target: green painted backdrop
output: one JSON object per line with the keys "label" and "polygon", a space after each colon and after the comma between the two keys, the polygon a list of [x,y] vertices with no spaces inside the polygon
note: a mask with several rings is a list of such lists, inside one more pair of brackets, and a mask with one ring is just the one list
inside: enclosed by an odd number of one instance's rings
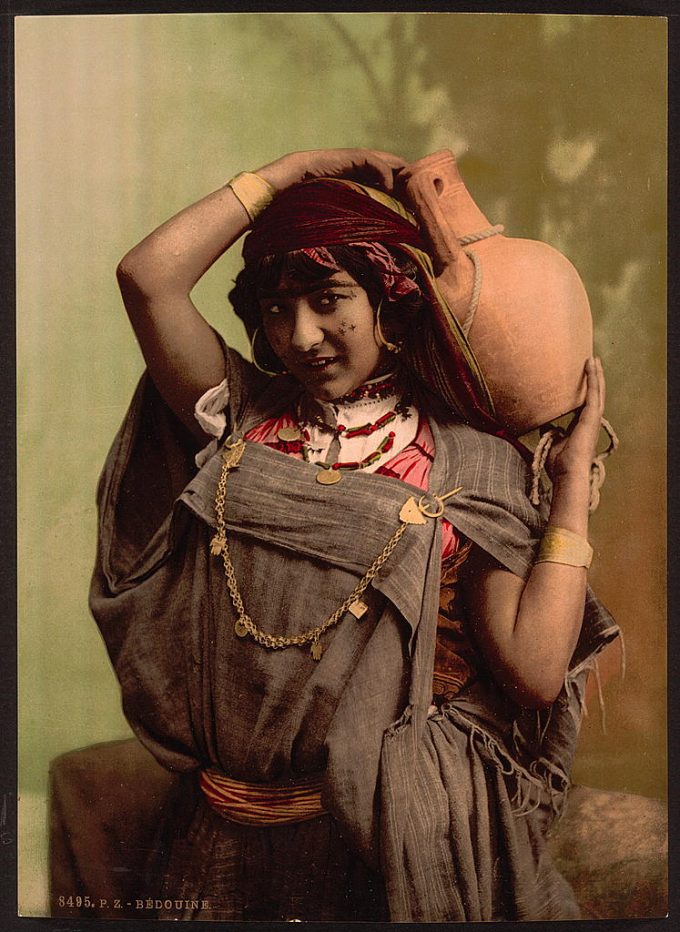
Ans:
{"label": "green painted backdrop", "polygon": [[[95,534],[94,495],[98,472],[143,365],[115,287],[114,269],[122,254],[160,221],[236,174],[293,149],[356,145],[393,150],[411,160],[445,145],[454,149],[469,187],[491,221],[505,223],[508,234],[546,239],[571,257],[587,283],[595,318],[596,344],[609,376],[608,415],[621,433],[621,450],[610,463],[602,504],[592,523],[596,558],[592,580],[626,632],[627,678],[606,687],[607,732],[595,707],[586,722],[575,778],[593,785],[660,796],[665,794],[664,489],[665,21],[658,18],[426,14],[266,14],[26,17],[16,20],[17,112],[20,752],[20,903],[23,914],[45,912],[45,789],[49,760],[62,751],[130,733],[119,710],[118,688],[86,603]],[[227,309],[226,294],[239,263],[236,254],[217,263],[196,290],[197,304],[240,350],[247,348],[242,331]]]}

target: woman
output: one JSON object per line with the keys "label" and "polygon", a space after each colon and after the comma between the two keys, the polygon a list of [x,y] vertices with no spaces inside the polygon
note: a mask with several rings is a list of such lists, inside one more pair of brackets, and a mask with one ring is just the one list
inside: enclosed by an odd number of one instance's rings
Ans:
{"label": "woman", "polygon": [[[566,792],[587,669],[617,628],[587,591],[589,475],[605,396],[600,362],[587,362],[587,400],[572,428],[551,451],[552,502],[546,522],[526,499],[529,470],[518,448],[503,437],[472,355],[459,333],[445,360],[439,357],[433,322],[442,305],[417,225],[390,193],[398,184],[405,162],[387,153],[352,149],[295,153],[242,176],[170,219],[128,253],[118,268],[122,297],[149,367],[109,457],[100,485],[100,540],[91,603],[121,683],[125,711],[135,732],[165,767],[185,773],[177,806],[167,824],[152,869],[162,898],[178,901],[163,918],[438,921],[575,917],[573,896],[550,863],[542,836]],[[232,300],[251,337],[255,366],[225,347],[195,308],[189,295],[201,275],[252,225]],[[443,401],[436,373],[441,364],[456,368],[455,392]]]}

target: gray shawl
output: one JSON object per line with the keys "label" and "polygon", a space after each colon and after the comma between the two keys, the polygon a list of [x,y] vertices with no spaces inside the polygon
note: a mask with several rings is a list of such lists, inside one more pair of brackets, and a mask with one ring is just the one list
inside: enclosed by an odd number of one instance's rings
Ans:
{"label": "gray shawl", "polygon": [[[455,791],[462,774],[450,735],[464,736],[479,766],[498,781],[496,820],[503,825],[503,844],[517,875],[515,903],[507,913],[533,919],[544,909],[523,874],[536,874],[535,839],[516,815],[551,800],[556,811],[566,791],[578,729],[585,673],[595,654],[618,632],[606,610],[588,593],[583,627],[563,692],[552,708],[536,714],[511,704],[489,677],[429,718],[440,577],[441,539],[437,520],[410,527],[366,594],[369,612],[359,623],[348,617],[323,638],[327,649],[317,664],[304,649],[269,651],[233,634],[234,611],[228,598],[220,561],[208,553],[215,522],[214,499],[221,463],[219,451],[197,473],[192,464],[193,442],[165,407],[149,379],[143,378],[110,454],[99,486],[100,536],[90,602],[121,684],[124,709],[133,729],[166,768],[185,771],[211,764],[239,780],[277,782],[324,770],[324,803],[362,858],[383,872],[392,920],[490,919],[494,910],[492,850],[479,824],[472,839]],[[274,634],[301,631],[321,622],[342,602],[393,534],[403,502],[422,491],[393,478],[355,472],[332,487],[317,484],[314,467],[257,444],[248,443],[243,459],[229,479],[226,516],[234,564],[247,609],[259,626]],[[431,421],[436,450],[429,491],[440,494],[462,485],[461,492],[447,501],[445,518],[514,574],[529,575],[542,524],[526,493],[529,477],[525,461],[508,442],[440,417]],[[299,388],[285,377],[267,382],[230,351],[230,419],[233,437],[286,408]],[[451,835],[455,824],[467,825],[468,842]]]}

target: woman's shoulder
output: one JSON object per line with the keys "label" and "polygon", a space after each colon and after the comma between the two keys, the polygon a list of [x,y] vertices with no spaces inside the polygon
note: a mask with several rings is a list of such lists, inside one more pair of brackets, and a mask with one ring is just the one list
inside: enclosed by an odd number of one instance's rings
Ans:
{"label": "woman's shoulder", "polygon": [[508,433],[500,429],[495,433],[480,429],[462,420],[460,416],[448,409],[434,392],[421,384],[415,383],[413,387],[414,400],[421,416],[426,416],[440,448],[444,446],[450,454],[459,462],[462,456],[471,466],[480,459],[501,464],[512,465],[523,473],[530,467],[532,455],[519,441]]}
{"label": "woman's shoulder", "polygon": [[[451,421],[433,424],[437,452],[446,477],[442,482],[446,489],[458,488],[459,492],[446,502],[446,513],[449,520],[475,542],[518,575],[525,575],[532,558],[532,543],[542,524],[542,517],[529,499],[532,473],[530,462],[512,442],[504,437],[480,431],[464,423]],[[518,548],[523,552],[519,564],[515,559]]]}
{"label": "woman's shoulder", "polygon": [[480,430],[459,420],[434,418],[434,425],[439,443],[445,446],[449,454],[457,461],[463,460],[469,467],[477,469],[479,462],[483,461],[497,469],[512,469],[524,476],[530,474],[532,456],[530,451],[515,438],[502,432],[494,433]]}

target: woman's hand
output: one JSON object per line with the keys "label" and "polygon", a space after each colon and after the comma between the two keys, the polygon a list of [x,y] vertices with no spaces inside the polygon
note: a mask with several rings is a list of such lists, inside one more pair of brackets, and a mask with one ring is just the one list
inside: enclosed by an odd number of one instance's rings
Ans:
{"label": "woman's hand", "polygon": [[380,187],[390,193],[394,188],[395,177],[406,164],[405,160],[390,153],[377,150],[357,148],[343,148],[302,151],[291,153],[256,170],[256,173],[270,183],[278,192],[292,185],[311,178],[328,177],[346,178],[367,184]]}
{"label": "woman's hand", "polygon": [[549,453],[546,464],[547,472],[554,483],[567,476],[589,475],[592,461],[595,455],[605,400],[605,383],[601,359],[591,358],[586,363],[585,372],[587,383],[585,402],[581,409],[574,417],[566,431],[562,431],[562,436],[554,441]]}

